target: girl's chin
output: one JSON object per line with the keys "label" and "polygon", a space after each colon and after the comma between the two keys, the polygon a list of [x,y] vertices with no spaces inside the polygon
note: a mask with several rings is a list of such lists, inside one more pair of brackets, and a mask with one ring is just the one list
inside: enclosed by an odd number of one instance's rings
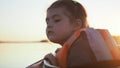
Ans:
{"label": "girl's chin", "polygon": [[56,43],[58,42],[54,39],[48,39],[52,42]]}
{"label": "girl's chin", "polygon": [[48,38],[51,42],[55,42],[56,40],[56,39],[52,37],[48,37]]}
{"label": "girl's chin", "polygon": [[54,43],[60,43],[57,39],[49,38],[50,41]]}

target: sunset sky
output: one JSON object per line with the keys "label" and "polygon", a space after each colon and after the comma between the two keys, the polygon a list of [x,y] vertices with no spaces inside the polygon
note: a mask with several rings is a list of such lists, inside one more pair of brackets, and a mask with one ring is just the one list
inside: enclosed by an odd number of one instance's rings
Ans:
{"label": "sunset sky", "polygon": [[[54,0],[0,0],[0,41],[37,41],[41,39],[46,38],[45,30],[46,26],[45,20],[46,16],[46,10],[50,5],[50,4],[54,2]],[[108,29],[112,35],[120,35],[120,24],[119,26],[120,20],[120,0],[75,0],[81,3],[85,8],[88,14],[88,21],[91,27],[97,28]]]}

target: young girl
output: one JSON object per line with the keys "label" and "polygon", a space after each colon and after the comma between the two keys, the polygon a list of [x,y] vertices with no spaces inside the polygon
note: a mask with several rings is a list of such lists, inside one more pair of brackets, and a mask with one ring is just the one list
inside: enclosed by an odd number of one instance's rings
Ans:
{"label": "young girl", "polygon": [[[85,63],[92,62],[96,61],[95,60],[95,56],[92,53],[89,47],[85,46],[87,45],[88,45],[86,39],[84,39],[84,34],[80,36],[79,37],[79,33],[77,31],[81,29],[82,30],[89,27],[87,21],[87,16],[86,11],[83,6],[79,3],[75,1],[69,0],[57,0],[59,1],[55,1],[47,10],[46,22],[47,24],[46,32],[48,39],[52,42],[60,44],[63,47],[61,48],[56,50],[56,54],[49,54],[45,56],[45,58],[33,64],[26,68],[76,68],[73,66],[77,65],[81,65]],[[80,53],[78,55],[78,49]],[[70,49],[72,51],[67,51]],[[71,46],[72,48],[69,47]],[[69,57],[68,55],[69,52]],[[83,44],[84,46],[82,46]]]}

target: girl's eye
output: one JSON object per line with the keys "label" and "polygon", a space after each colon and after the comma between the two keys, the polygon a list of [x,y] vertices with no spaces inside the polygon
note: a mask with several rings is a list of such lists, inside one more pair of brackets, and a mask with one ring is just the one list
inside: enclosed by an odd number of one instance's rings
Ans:
{"label": "girl's eye", "polygon": [[57,19],[53,21],[56,23],[62,21],[59,19]]}

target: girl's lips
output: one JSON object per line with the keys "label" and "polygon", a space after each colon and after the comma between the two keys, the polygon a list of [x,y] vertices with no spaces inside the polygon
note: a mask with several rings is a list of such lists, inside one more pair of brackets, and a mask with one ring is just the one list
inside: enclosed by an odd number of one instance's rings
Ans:
{"label": "girl's lips", "polygon": [[54,32],[52,31],[48,31],[47,34],[52,34]]}
{"label": "girl's lips", "polygon": [[52,31],[48,31],[47,33],[47,37],[50,39],[54,37],[54,32]]}

